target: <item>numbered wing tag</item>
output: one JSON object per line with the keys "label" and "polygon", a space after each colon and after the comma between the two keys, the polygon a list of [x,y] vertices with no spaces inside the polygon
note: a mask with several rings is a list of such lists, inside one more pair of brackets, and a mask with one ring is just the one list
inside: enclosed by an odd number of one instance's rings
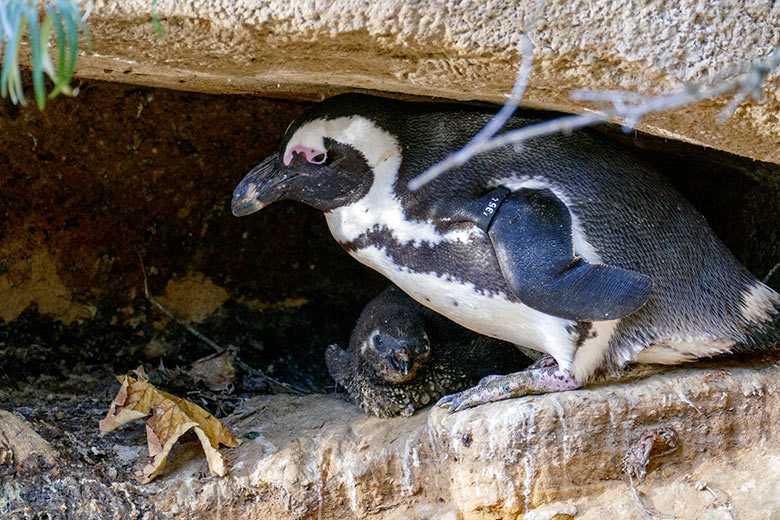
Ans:
{"label": "numbered wing tag", "polygon": [[498,209],[505,199],[512,191],[504,186],[499,186],[492,191],[486,196],[478,200],[472,208],[479,210],[475,223],[484,231],[487,232],[495,216]]}

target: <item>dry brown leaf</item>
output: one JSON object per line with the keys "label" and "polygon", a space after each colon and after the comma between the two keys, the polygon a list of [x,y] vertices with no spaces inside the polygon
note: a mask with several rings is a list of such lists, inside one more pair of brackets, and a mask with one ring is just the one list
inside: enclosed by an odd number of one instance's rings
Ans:
{"label": "dry brown leaf", "polygon": [[211,473],[218,476],[224,476],[227,472],[223,456],[218,450],[219,444],[236,448],[240,443],[221,422],[197,405],[156,389],[146,378],[142,369],[136,371],[138,379],[128,376],[117,376],[122,385],[105,418],[99,422],[101,434],[105,434],[130,421],[141,418],[145,418],[149,451],[152,462],[144,468],[141,474],[144,483],[148,483],[157,476],[165,465],[170,450],[181,435],[191,429],[195,431],[203,447]]}
{"label": "dry brown leaf", "polygon": [[221,391],[226,389],[236,380],[236,370],[234,366],[234,362],[236,355],[236,351],[232,349],[228,349],[221,353],[213,354],[195,361],[190,370],[191,377],[197,382],[201,381],[212,391]]}

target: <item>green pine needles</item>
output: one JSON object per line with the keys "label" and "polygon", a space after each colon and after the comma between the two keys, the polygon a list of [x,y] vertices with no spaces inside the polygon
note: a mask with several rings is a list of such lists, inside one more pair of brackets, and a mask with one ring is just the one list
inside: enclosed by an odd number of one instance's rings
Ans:
{"label": "green pine needles", "polygon": [[[78,92],[69,85],[74,73],[77,58],[79,34],[83,34],[88,44],[90,40],[88,29],[84,23],[90,12],[82,14],[75,0],[0,0],[0,45],[2,65],[0,69],[0,95],[9,97],[13,103],[28,104],[24,94],[19,61],[20,44],[26,32],[29,51],[34,95],[38,109],[44,109],[47,100],[61,94],[73,96]],[[51,91],[46,92],[45,75],[52,81]],[[52,37],[56,44],[50,48]]]}

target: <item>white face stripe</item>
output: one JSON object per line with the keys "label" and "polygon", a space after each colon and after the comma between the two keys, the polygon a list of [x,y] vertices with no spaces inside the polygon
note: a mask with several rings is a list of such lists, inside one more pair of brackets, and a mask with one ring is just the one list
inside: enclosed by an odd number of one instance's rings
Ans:
{"label": "white face stripe", "polygon": [[332,119],[317,119],[307,122],[297,129],[286,145],[284,156],[288,155],[297,146],[325,151],[325,137],[351,146],[363,154],[370,167],[374,169],[382,162],[394,156],[400,157],[400,148],[396,140],[388,133],[378,127],[368,119],[358,116],[352,116]]}
{"label": "white face stripe", "polygon": [[[533,189],[548,189],[569,208],[571,208],[571,203],[567,196],[556,187],[543,178],[535,177],[518,178],[514,177],[507,177],[490,183],[497,186],[503,185],[512,190],[517,190],[522,188]],[[583,228],[578,217],[570,210],[572,229],[572,235],[575,252],[586,260],[592,263],[602,263],[603,261],[599,252],[587,239]]]}
{"label": "white face stripe", "polygon": [[416,245],[426,242],[437,244],[443,241],[468,241],[472,232],[477,229],[452,231],[444,234],[438,232],[432,222],[411,220],[405,214],[394,189],[402,159],[400,147],[395,137],[359,115],[328,120],[319,119],[308,122],[297,129],[286,145],[284,157],[295,148],[299,147],[325,150],[324,139],[328,138],[353,147],[363,155],[375,175],[370,191],[360,200],[325,214],[333,236],[341,242],[351,242],[370,230],[385,229],[391,232],[396,240],[403,244],[412,243]]}
{"label": "white face stripe", "polygon": [[478,293],[473,284],[447,280],[433,273],[414,272],[397,265],[383,248],[371,246],[349,253],[360,262],[377,270],[419,303],[451,319],[460,325],[479,333],[528,347],[552,355],[563,369],[570,369],[574,351],[571,336],[567,329],[575,322],[542,313],[521,303],[509,301],[504,294],[489,296]]}

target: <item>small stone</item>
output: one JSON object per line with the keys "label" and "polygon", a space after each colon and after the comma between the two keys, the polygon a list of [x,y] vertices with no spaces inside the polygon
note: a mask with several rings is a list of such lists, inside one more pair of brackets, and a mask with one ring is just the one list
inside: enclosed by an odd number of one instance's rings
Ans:
{"label": "small stone", "polygon": [[114,453],[118,460],[122,464],[128,464],[133,462],[139,455],[142,448],[141,446],[135,446],[135,447],[120,445],[115,445],[113,448]]}

